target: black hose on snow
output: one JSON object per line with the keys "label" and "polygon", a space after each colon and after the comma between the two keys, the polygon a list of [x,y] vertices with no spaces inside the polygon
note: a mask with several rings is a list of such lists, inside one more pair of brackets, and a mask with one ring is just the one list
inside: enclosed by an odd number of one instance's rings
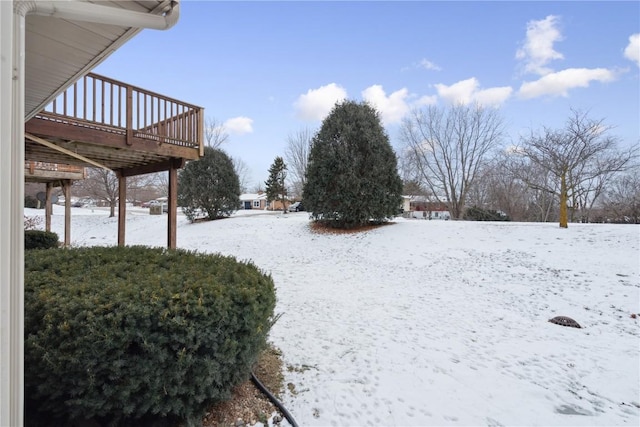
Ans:
{"label": "black hose on snow", "polygon": [[258,379],[252,371],[251,373],[251,378],[254,383],[261,392],[268,397],[271,402],[278,408],[284,417],[285,417],[292,427],[299,427],[295,420],[292,416],[283,405]]}

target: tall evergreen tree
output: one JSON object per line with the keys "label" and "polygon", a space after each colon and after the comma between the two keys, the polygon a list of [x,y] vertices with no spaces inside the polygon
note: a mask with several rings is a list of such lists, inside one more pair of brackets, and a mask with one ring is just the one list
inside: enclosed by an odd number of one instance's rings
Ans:
{"label": "tall evergreen tree", "polygon": [[277,200],[281,201],[283,212],[287,213],[286,199],[287,201],[287,189],[285,184],[285,180],[287,175],[287,167],[282,157],[277,156],[269,169],[269,178],[265,183],[266,189],[267,201],[272,202]]}
{"label": "tall evergreen tree", "polygon": [[209,220],[213,220],[231,215],[240,206],[240,183],[231,158],[222,150],[205,146],[204,157],[198,160],[189,162],[179,173],[178,202],[189,221],[193,222],[197,217],[203,214]]}
{"label": "tall evergreen tree", "polygon": [[377,111],[368,104],[346,101],[335,106],[313,139],[307,171],[307,178],[303,192],[305,206],[315,220],[335,228],[353,228],[373,222],[380,223],[388,220],[397,214],[401,206],[402,183],[397,170],[397,159],[382,125]]}

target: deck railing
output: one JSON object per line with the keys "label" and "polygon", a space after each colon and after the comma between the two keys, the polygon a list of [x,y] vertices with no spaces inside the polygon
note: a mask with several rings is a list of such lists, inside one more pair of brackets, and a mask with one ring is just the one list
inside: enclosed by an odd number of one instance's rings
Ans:
{"label": "deck railing", "polygon": [[63,117],[80,125],[108,132],[126,134],[127,144],[133,144],[133,137],[169,144],[199,149],[202,153],[204,121],[202,108],[102,76],[90,73],[79,80],[61,94],[40,113],[41,116],[59,116],[48,118],[56,120]]}

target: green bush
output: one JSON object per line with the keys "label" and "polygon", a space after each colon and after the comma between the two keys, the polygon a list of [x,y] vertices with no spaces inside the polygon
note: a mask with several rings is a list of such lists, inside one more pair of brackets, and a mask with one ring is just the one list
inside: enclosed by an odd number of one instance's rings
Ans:
{"label": "green bush", "polygon": [[510,217],[503,212],[490,209],[484,209],[473,206],[475,207],[468,208],[465,212],[463,219],[473,221],[510,221]]}
{"label": "green bush", "polygon": [[204,412],[212,404],[229,397],[231,389],[249,376],[250,369],[265,344],[275,305],[275,293],[272,279],[250,263],[238,262],[234,258],[184,251],[136,246],[132,247],[97,247],[25,252],[25,388],[27,424],[32,425],[62,425],[90,420],[106,425],[156,425],[185,421],[189,424],[199,423]]}
{"label": "green bush", "polygon": [[25,230],[24,239],[25,240],[24,244],[26,250],[37,249],[44,249],[57,248],[59,245],[59,238],[57,234],[53,232],[44,231],[40,230]]}
{"label": "green bush", "polygon": [[24,207],[29,208],[38,208],[39,206],[38,200],[34,197],[30,195],[26,195],[24,199]]}

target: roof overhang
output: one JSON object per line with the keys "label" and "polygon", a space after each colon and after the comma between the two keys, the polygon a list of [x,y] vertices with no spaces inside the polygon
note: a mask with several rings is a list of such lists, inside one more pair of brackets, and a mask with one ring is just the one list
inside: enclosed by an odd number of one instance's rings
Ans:
{"label": "roof overhang", "polygon": [[25,122],[42,110],[60,93],[107,58],[112,53],[144,28],[168,29],[177,21],[179,13],[179,2],[174,0],[140,0],[136,1],[14,1],[14,10],[23,9],[26,13],[25,36],[26,40],[25,63]]}

